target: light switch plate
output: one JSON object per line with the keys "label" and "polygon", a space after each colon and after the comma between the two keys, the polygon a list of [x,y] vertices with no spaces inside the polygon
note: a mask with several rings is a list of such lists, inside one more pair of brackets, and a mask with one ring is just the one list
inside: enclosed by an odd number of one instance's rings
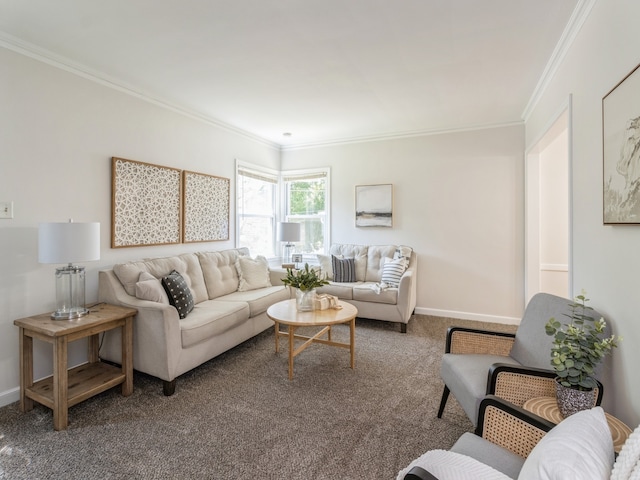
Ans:
{"label": "light switch plate", "polygon": [[0,202],[0,219],[12,219],[13,217],[13,202]]}

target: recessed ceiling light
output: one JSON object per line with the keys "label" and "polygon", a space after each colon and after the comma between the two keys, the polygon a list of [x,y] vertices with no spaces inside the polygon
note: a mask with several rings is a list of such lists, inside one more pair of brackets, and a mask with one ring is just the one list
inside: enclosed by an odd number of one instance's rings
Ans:
{"label": "recessed ceiling light", "polygon": [[282,134],[284,135],[283,136],[289,137],[293,135],[292,134],[291,132],[286,132]]}

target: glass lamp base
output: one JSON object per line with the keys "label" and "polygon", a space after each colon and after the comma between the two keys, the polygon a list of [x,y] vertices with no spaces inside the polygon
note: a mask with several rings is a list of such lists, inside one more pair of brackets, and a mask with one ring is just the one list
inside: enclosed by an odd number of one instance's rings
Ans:
{"label": "glass lamp base", "polygon": [[85,306],[85,271],[84,267],[70,265],[56,269],[56,310],[52,313],[51,318],[55,320],[67,320],[77,318],[86,315],[88,311]]}
{"label": "glass lamp base", "polygon": [[68,320],[82,317],[89,313],[89,310],[85,308],[76,308],[76,309],[56,311],[51,314],[51,318],[55,320]]}

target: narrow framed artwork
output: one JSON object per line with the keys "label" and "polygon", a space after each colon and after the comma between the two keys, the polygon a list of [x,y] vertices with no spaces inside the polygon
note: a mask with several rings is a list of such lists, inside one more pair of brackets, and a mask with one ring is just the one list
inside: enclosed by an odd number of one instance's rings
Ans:
{"label": "narrow framed artwork", "polygon": [[393,184],[380,184],[378,185],[359,185],[355,187],[356,199],[356,227],[392,227],[393,223]]}
{"label": "narrow framed artwork", "polygon": [[183,242],[186,243],[229,240],[229,215],[230,193],[230,179],[195,172],[183,171],[183,216],[184,220],[183,229]]}
{"label": "narrow framed artwork", "polygon": [[603,224],[620,224],[635,225],[640,224],[640,65],[638,65],[609,92],[602,98],[603,152]]}
{"label": "narrow framed artwork", "polygon": [[142,162],[112,157],[112,233],[111,248],[173,244],[181,243],[181,170]]}

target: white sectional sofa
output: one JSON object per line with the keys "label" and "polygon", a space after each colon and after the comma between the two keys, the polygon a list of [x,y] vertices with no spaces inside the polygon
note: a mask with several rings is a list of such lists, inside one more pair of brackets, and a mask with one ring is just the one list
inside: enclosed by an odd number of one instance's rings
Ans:
{"label": "white sectional sofa", "polygon": [[[249,275],[239,275],[236,264],[241,256],[250,262],[249,251],[243,248],[212,252],[201,252],[115,265],[112,269],[99,272],[99,301],[136,308],[138,313],[134,322],[134,340],[133,363],[135,369],[163,380],[164,395],[173,395],[177,377],[267,329],[274,324],[266,315],[267,308],[276,302],[291,298],[289,289],[280,285],[281,272],[266,271],[267,278],[256,276],[254,271]],[[160,279],[175,270],[185,279],[193,298],[194,309],[182,319],[175,307],[164,297]],[[101,358],[108,361],[121,362],[121,341],[119,329],[106,333],[100,351]]]}

